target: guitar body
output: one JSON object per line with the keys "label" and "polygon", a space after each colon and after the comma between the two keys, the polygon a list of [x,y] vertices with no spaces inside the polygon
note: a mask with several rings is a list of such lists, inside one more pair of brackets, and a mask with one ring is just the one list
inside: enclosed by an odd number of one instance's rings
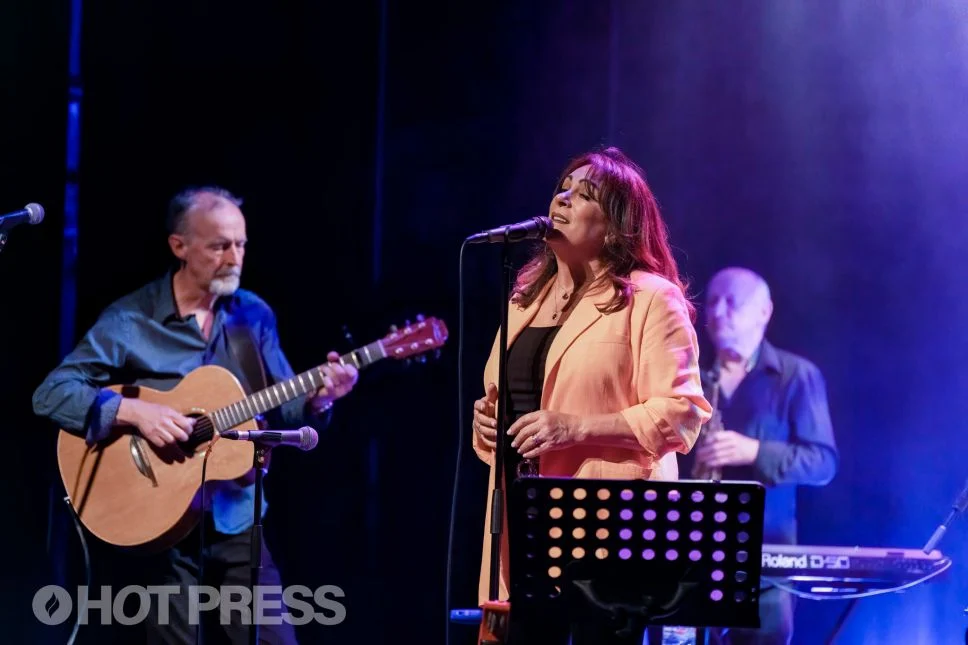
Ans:
{"label": "guitar body", "polygon": [[[97,537],[109,543],[137,551],[154,552],[170,547],[186,536],[201,517],[200,494],[203,464],[206,460],[205,482],[232,480],[243,477],[253,468],[254,445],[246,441],[219,440],[218,435],[199,442],[157,448],[141,436],[137,428],[117,426],[107,439],[89,447],[84,438],[62,430],[59,434],[57,449],[59,471],[69,498],[82,523]],[[135,398],[166,405],[187,416],[200,417],[245,398],[245,392],[236,377],[225,368],[209,365],[194,369],[171,390],[161,391],[139,386],[114,386],[110,388],[128,398]],[[235,427],[241,430],[259,429],[255,420],[248,420]]]}

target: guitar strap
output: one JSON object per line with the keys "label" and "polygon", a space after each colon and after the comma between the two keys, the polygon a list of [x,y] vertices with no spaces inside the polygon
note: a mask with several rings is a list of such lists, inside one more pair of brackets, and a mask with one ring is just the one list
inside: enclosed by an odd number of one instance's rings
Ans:
{"label": "guitar strap", "polygon": [[229,348],[235,361],[242,371],[246,387],[248,395],[268,387],[268,383],[259,351],[250,327],[229,318],[226,324]]}
{"label": "guitar strap", "polygon": [[[243,388],[249,395],[268,386],[260,351],[252,333],[251,327],[236,320],[234,316],[228,316],[225,325],[225,329],[229,350],[237,366],[242,372]],[[204,531],[200,531],[199,544],[199,580],[203,580],[204,565],[206,557]],[[216,488],[212,502],[213,513],[218,513],[218,508],[226,503],[221,491]],[[208,508],[205,502],[205,471],[203,465],[202,507]],[[264,468],[267,468],[272,454],[267,454]],[[257,418],[257,423],[260,428],[264,426],[263,422]],[[263,499],[263,512],[265,503]]]}

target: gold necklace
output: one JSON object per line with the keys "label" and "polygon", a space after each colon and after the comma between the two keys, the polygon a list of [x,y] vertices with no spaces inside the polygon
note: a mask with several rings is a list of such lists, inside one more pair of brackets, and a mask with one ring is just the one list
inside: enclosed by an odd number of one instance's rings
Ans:
{"label": "gold necklace", "polygon": [[[558,305],[558,290],[560,285],[557,279],[556,281],[555,286],[555,291],[554,312],[552,316],[552,320],[557,320],[559,314]],[[568,300],[570,294],[567,291],[561,298],[566,301]],[[562,314],[564,311],[564,307],[562,307]]]}

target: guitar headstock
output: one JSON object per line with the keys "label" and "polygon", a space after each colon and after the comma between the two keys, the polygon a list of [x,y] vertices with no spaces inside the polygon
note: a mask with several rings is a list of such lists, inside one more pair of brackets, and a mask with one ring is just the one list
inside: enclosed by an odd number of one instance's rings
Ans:
{"label": "guitar headstock", "polygon": [[393,328],[381,341],[388,357],[402,360],[425,354],[439,349],[446,343],[449,333],[445,323],[441,319],[418,316],[416,322],[412,323],[408,322],[401,328]]}

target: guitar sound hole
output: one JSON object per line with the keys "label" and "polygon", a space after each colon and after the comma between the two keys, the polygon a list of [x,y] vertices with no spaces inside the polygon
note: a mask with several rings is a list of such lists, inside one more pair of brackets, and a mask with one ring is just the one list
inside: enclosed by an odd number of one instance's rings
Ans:
{"label": "guitar sound hole", "polygon": [[212,421],[208,416],[196,414],[190,414],[189,417],[195,419],[195,424],[189,440],[178,444],[184,453],[189,456],[194,455],[198,447],[202,444],[211,440],[214,434],[214,427]]}

